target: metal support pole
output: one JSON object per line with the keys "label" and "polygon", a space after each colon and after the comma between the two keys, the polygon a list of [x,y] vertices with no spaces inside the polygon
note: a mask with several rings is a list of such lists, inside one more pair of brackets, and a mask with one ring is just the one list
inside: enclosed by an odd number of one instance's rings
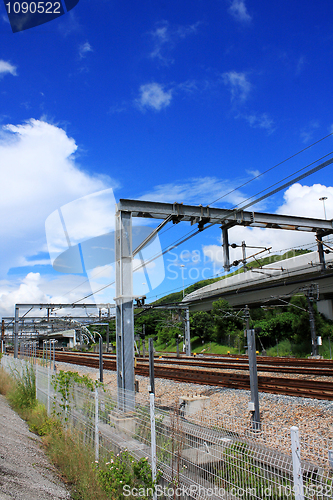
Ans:
{"label": "metal support pole", "polygon": [[4,344],[5,328],[5,323],[4,319],[2,319],[1,332],[1,351],[3,354],[4,350]]}
{"label": "metal support pole", "polygon": [[228,234],[228,230],[227,228],[222,226],[222,230],[223,250],[223,266],[226,271],[229,271],[231,266],[230,265],[229,246]]}
{"label": "metal support pole", "polygon": [[306,296],[307,296],[308,307],[309,315],[310,326],[311,336],[312,352],[312,356],[317,356],[318,352],[317,340],[315,322],[315,317],[314,313],[313,302],[314,300],[312,286],[308,291]]}
{"label": "metal support pole", "polygon": [[186,346],[186,354],[187,356],[191,356],[191,349],[190,330],[190,325],[189,308],[186,308],[185,315],[185,328]]}
{"label": "metal support pole", "polygon": [[14,329],[14,358],[18,358],[18,336],[19,318],[19,307],[15,305],[15,310]]}
{"label": "metal support pole", "polygon": [[36,400],[38,400],[38,384],[39,380],[38,373],[38,366],[39,366],[37,362],[37,358],[36,360],[35,369],[35,384],[36,396]]}
{"label": "metal support pole", "polygon": [[242,252],[243,268],[244,272],[248,271],[247,270],[246,265],[246,245],[245,241],[242,241]]}
{"label": "metal support pole", "polygon": [[133,410],[134,406],[134,386],[135,382],[134,371],[134,319],[133,296],[132,249],[132,217],[131,212],[119,211],[116,215],[115,250],[116,264],[116,330],[117,352],[117,370],[118,404],[119,408],[125,411]]}
{"label": "metal support pole", "polygon": [[108,354],[109,350],[109,322],[106,327],[106,351]]}
{"label": "metal support pole", "polygon": [[176,342],[177,354],[177,358],[181,357],[180,356],[179,349],[179,334],[176,334]]}
{"label": "metal support pole", "polygon": [[324,253],[322,240],[322,236],[320,233],[316,233],[317,243],[318,248],[319,260],[321,265],[321,269],[323,272],[326,268],[325,259]]}
{"label": "metal support pole", "polygon": [[99,406],[98,391],[98,387],[95,387],[95,460],[97,460],[98,462],[99,456]]}
{"label": "metal support pole", "polygon": [[55,345],[57,341],[55,339],[53,342],[53,370],[56,371],[55,358]]}
{"label": "metal support pole", "polygon": [[47,414],[50,415],[50,400],[51,380],[50,371],[51,369],[48,365],[47,368],[47,372],[48,376],[47,381]]}
{"label": "metal support pole", "polygon": [[330,337],[328,337],[329,347],[330,359],[332,359],[331,346]]}
{"label": "metal support pole", "polygon": [[295,496],[295,500],[304,500],[304,496],[303,479],[301,467],[301,460],[299,438],[299,429],[294,426],[290,428],[291,434],[291,444],[292,452],[293,472],[294,488],[293,488]]}
{"label": "metal support pole", "polygon": [[[153,340],[151,337],[149,340],[149,365],[150,387],[150,410],[151,432],[151,457],[152,479],[153,483],[156,479],[157,465],[156,450],[156,439],[155,416],[155,408],[154,403],[155,391],[154,368],[154,353]],[[154,489],[153,500],[156,500],[157,496]]]}
{"label": "metal support pole", "polygon": [[256,332],[253,329],[247,330],[248,355],[249,361],[250,383],[251,393],[251,401],[254,405],[253,409],[251,408],[252,413],[253,429],[260,429],[260,416],[259,405],[258,386],[257,367],[256,356],[255,333]]}
{"label": "metal support pole", "polygon": [[143,338],[142,343],[143,347],[142,352],[143,350],[142,354],[144,359],[145,357],[145,324],[143,324]]}
{"label": "metal support pole", "polygon": [[103,337],[99,336],[99,364],[100,380],[101,384],[103,381],[103,347],[102,338]]}
{"label": "metal support pole", "polygon": [[246,305],[245,310],[246,329],[247,341],[247,345],[249,364],[250,385],[251,393],[251,401],[249,404],[249,408],[252,413],[253,430],[260,430],[260,414],[259,405],[258,384],[257,367],[256,354],[255,331],[249,328],[250,320],[249,308]]}

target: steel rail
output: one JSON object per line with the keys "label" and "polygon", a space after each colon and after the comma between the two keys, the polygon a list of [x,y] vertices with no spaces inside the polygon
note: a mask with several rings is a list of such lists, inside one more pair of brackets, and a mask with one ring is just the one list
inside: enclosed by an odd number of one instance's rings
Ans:
{"label": "steel rail", "polygon": [[[218,372],[216,364],[214,372],[206,370],[201,367],[196,369],[192,367],[184,366],[162,366],[161,360],[155,359],[156,363],[155,368],[155,377],[170,379],[181,382],[215,386],[228,388],[249,390],[250,386],[249,375],[219,371]],[[277,377],[258,376],[258,383],[259,391],[277,394],[286,394],[286,395],[329,400],[333,400],[333,382],[329,382],[317,380],[307,380],[295,378]],[[56,352],[56,361],[87,366],[98,369],[99,363],[98,355],[91,353],[77,354],[79,353],[72,353]],[[139,360],[135,369],[136,375],[149,376],[149,367],[147,363]],[[116,361],[114,357],[107,356],[103,356],[103,369],[116,371]]]}

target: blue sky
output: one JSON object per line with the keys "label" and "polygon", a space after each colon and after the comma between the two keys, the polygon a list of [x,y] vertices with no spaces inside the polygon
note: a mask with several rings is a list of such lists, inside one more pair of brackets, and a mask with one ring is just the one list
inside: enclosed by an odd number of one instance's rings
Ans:
{"label": "blue sky", "polygon": [[[41,26],[13,34],[7,19],[4,5],[0,4],[0,176],[2,188],[0,203],[2,225],[0,277],[0,313],[12,314],[15,302],[75,301],[115,278],[111,265],[99,270],[98,278],[82,274],[60,274],[52,268],[45,232],[45,221],[54,211],[79,199],[111,188],[116,200],[127,198],[208,205],[233,189],[233,193],[221,199],[214,206],[231,207],[333,150],[333,138],[329,137],[296,157],[239,189],[241,185],[333,131],[332,101],[333,7],[330,1],[261,2],[254,0],[181,1],[128,3],[109,0],[80,0],[77,6],[65,15]],[[175,256],[166,256],[160,282],[150,293],[151,298],[215,274],[222,268],[219,260],[220,230],[214,227],[175,251]],[[326,195],[327,217],[333,217],[332,169],[328,167],[260,204],[255,210],[323,217],[323,205],[319,198]],[[313,236],[242,229],[230,236],[231,242],[273,246],[273,251],[313,242]],[[92,199],[94,218],[89,216],[80,235],[81,241],[112,229],[112,217],[107,205],[100,204],[96,195]],[[164,248],[189,231],[189,226],[180,224],[160,235],[160,246]],[[111,301],[115,294],[110,287],[97,296],[97,300]],[[143,276],[138,278],[145,292]]]}

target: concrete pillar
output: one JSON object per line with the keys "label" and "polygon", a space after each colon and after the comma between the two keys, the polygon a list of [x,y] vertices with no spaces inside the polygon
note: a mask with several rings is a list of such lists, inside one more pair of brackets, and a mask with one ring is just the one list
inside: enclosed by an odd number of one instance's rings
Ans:
{"label": "concrete pillar", "polygon": [[328,299],[326,300],[320,300],[316,302],[317,306],[318,312],[324,315],[327,319],[332,320],[333,320],[333,303],[332,299]]}

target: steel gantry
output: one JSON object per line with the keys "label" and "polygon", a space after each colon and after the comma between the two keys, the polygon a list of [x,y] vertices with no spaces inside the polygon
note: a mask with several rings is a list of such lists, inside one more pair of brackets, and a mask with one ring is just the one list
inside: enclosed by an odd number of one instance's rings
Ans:
{"label": "steel gantry", "polygon": [[[241,210],[231,210],[201,206],[185,205],[177,203],[171,204],[137,200],[121,199],[116,207],[116,222],[115,245],[116,267],[116,326],[117,348],[117,379],[119,394],[134,393],[134,322],[133,287],[132,264],[133,256],[149,242],[167,222],[171,221],[175,224],[185,221],[198,225],[197,231],[193,235],[199,233],[208,227],[217,224],[221,227],[223,240],[224,270],[229,271],[231,266],[229,252],[228,230],[233,227],[242,226],[268,228],[309,232],[315,233],[317,242],[321,266],[325,270],[325,263],[322,239],[325,236],[333,233],[333,227],[332,220],[327,220],[294,216],[254,212]],[[132,245],[132,217],[164,220],[134,251]],[[129,405],[128,401],[134,401],[132,397],[126,402],[125,398],[121,401],[125,407]]]}
{"label": "steel gantry", "polygon": [[[23,321],[29,322],[31,319],[33,327],[36,325],[37,317],[30,318],[32,317],[27,316],[29,312],[36,308],[41,310],[45,309],[47,312],[47,318],[40,317],[39,319],[50,323],[55,318],[50,318],[50,312],[56,309],[57,310],[74,308],[79,309],[107,309],[107,316],[102,318],[104,322],[106,318],[111,318],[111,308],[115,308],[113,304],[104,304],[86,303],[76,304],[44,303],[34,304],[15,304],[15,315],[13,319],[8,318],[7,328],[11,323],[13,324],[14,346],[14,357],[18,358],[18,350],[19,330],[20,324],[22,325]],[[63,319],[73,321],[79,323],[79,318],[64,317],[66,318],[57,317],[56,320],[59,321]],[[29,310],[20,317],[20,309],[27,309]],[[97,318],[93,318],[94,324],[98,323]],[[82,322],[86,322],[86,318],[82,317]],[[101,315],[99,319],[102,320]],[[82,327],[85,327],[82,323]]]}

